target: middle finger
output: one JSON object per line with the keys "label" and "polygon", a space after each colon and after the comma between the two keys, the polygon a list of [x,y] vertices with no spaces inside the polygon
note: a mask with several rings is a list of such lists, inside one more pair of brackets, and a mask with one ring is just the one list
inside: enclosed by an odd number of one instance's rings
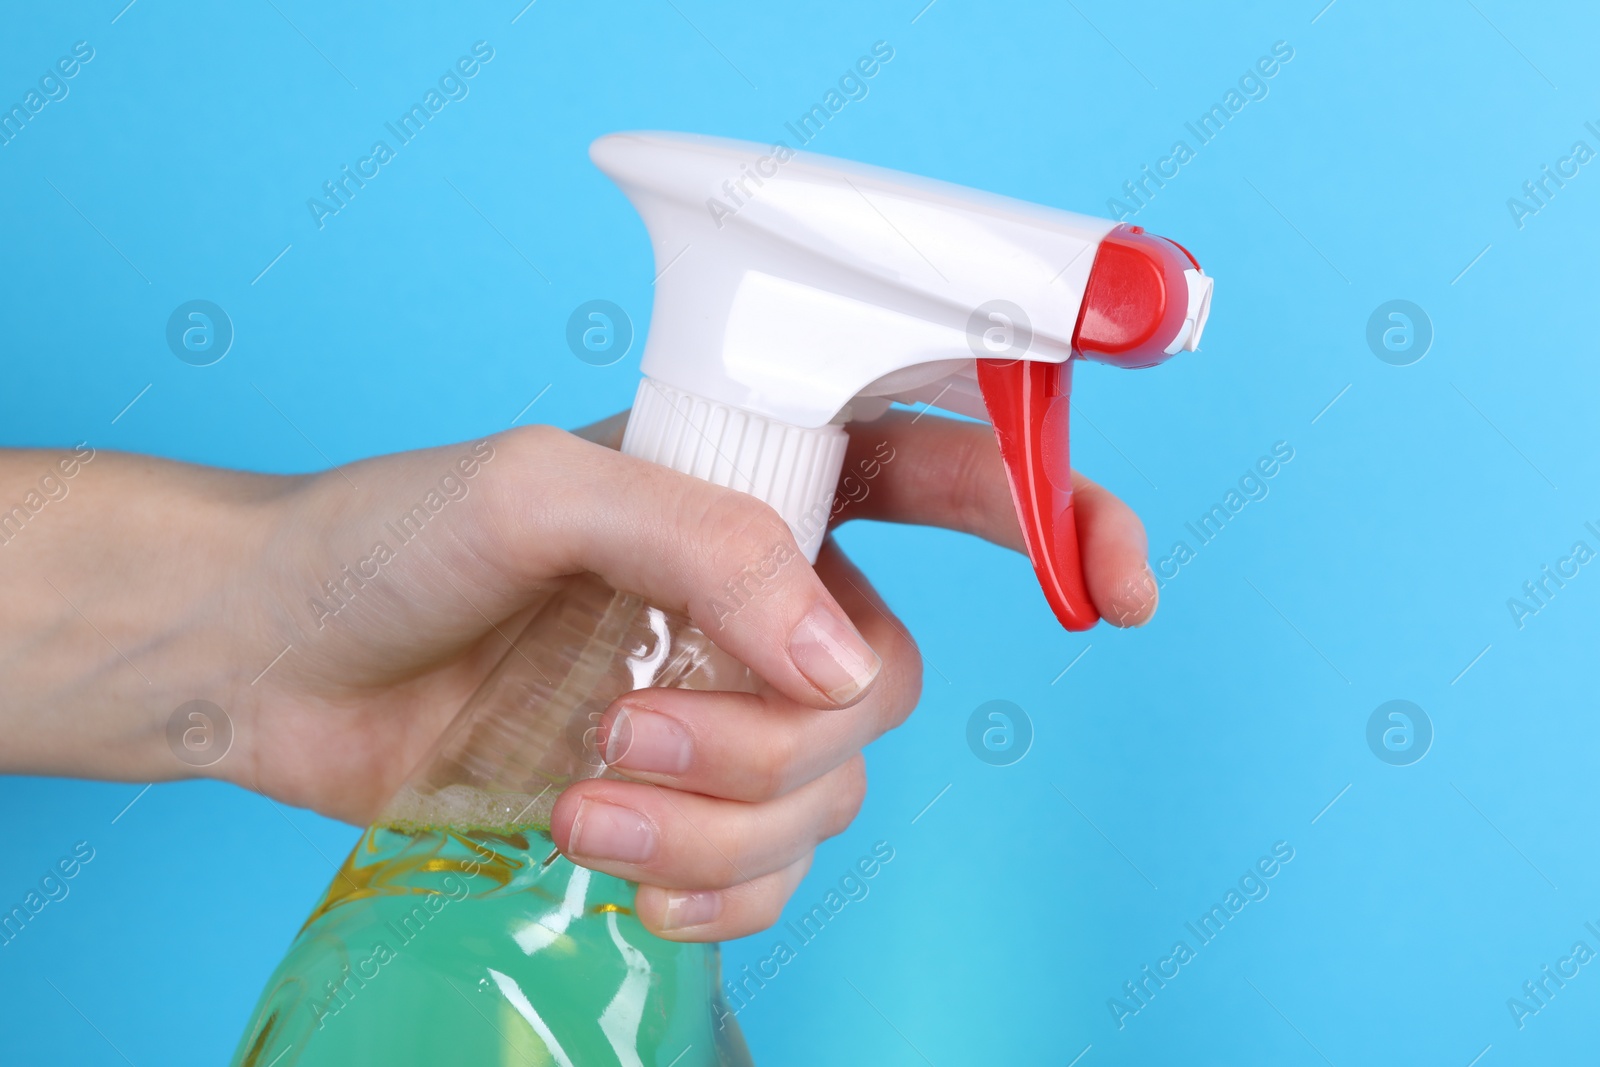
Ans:
{"label": "middle finger", "polygon": [[883,666],[876,684],[856,704],[840,709],[815,709],[795,702],[769,687],[757,694],[645,688],[622,696],[602,715],[599,742],[607,764],[635,779],[680,790],[747,802],[772,800],[836,768],[884,732],[900,724],[916,705],[921,685],[920,654],[864,577],[829,543],[816,568],[856,626],[882,658]]}
{"label": "middle finger", "polygon": [[567,788],[552,812],[552,836],[563,854],[579,864],[624,879],[671,889],[722,889],[745,883],[787,867],[822,841],[843,831],[856,816],[865,793],[864,760],[858,755],[831,772],[775,800],[754,804],[723,800],[643,783],[595,778]]}

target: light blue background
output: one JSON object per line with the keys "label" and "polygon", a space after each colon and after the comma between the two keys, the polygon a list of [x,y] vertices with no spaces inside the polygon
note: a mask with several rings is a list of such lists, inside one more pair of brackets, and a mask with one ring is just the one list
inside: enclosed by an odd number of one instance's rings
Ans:
{"label": "light blue background", "polygon": [[[568,312],[588,298],[614,299],[646,328],[654,271],[641,223],[585,156],[590,139],[618,128],[673,128],[771,141],[879,39],[896,55],[810,147],[1092,214],[1158,157],[1279,40],[1295,58],[1134,220],[1183,241],[1219,281],[1204,352],[1143,373],[1088,366],[1077,374],[1076,463],[1139,509],[1158,557],[1279,441],[1295,458],[1165,587],[1160,617],[1147,630],[1069,635],[1055,627],[1022,559],[950,533],[859,525],[841,535],[921,642],[929,665],[921,710],[870,751],[871,796],[854,828],[822,849],[791,910],[805,911],[878,839],[893,844],[895,860],[740,1016],[761,1064],[1279,1064],[1549,1064],[1594,1048],[1600,968],[1586,968],[1519,1031],[1505,1003],[1600,921],[1594,663],[1600,579],[1586,569],[1519,631],[1505,603],[1600,519],[1593,451],[1600,164],[1590,164],[1519,230],[1505,203],[1600,120],[1591,7],[1487,0],[1210,5],[990,3],[715,4],[710,0],[538,1],[448,5],[452,11],[272,0],[228,6],[99,0],[10,10],[0,42],[0,102],[8,106],[79,39],[97,55],[0,156],[0,439],[6,445],[92,445],[245,468],[289,472],[497,431],[548,385],[526,418],[574,427],[630,402],[640,348],[608,369],[580,363],[562,339]],[[9,907],[77,840],[91,841],[97,857],[0,957],[0,1058],[19,1063],[216,1064],[228,1056],[267,975],[357,831],[220,784],[158,785],[124,784],[7,780],[0,902]],[[319,232],[304,204],[480,38],[497,53],[456,102]],[[1119,1031],[1106,1004],[1279,840],[1296,850],[1269,888]],[[169,312],[192,297],[226,307],[238,332],[231,354],[206,369],[175,360],[162,337]],[[1380,763],[1364,740],[1372,709],[1395,697],[1422,705],[1437,731],[1430,753],[1409,768]],[[1019,703],[1037,734],[1025,759],[1000,769],[976,760],[965,741],[968,714],[991,698]],[[1364,340],[1369,314],[1395,297],[1423,306],[1436,334],[1426,358],[1405,368],[1379,361]],[[730,973],[768,954],[766,934],[726,948]]]}

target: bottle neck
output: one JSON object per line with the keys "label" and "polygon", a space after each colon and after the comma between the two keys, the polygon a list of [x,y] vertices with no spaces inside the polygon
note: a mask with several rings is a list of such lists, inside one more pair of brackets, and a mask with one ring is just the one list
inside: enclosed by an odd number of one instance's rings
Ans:
{"label": "bottle neck", "polygon": [[833,425],[807,429],[704,398],[647,377],[642,379],[622,443],[623,452],[755,496],[775,509],[786,520],[802,552],[814,563],[825,535],[849,437],[841,426]]}

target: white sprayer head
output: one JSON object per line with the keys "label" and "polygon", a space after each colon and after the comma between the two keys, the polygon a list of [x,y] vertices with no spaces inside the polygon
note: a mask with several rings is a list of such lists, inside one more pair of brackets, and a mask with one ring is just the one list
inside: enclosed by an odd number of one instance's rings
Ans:
{"label": "white sprayer head", "polygon": [[590,157],[628,195],[648,227],[657,263],[656,296],[641,368],[644,376],[623,446],[629,452],[758,496],[782,513],[813,560],[826,530],[846,441],[842,422],[879,416],[892,400],[927,403],[995,422],[1032,558],[1059,617],[1074,629],[1093,624],[1093,607],[1063,616],[1063,602],[1082,595],[1068,480],[1053,488],[1030,441],[1048,431],[1051,462],[1065,472],[1067,361],[1075,355],[1126,366],[1146,366],[1198,345],[1209,309],[1212,281],[1182,247],[1132,227],[888,170],[754,143],[669,133],[618,133],[594,141]]}

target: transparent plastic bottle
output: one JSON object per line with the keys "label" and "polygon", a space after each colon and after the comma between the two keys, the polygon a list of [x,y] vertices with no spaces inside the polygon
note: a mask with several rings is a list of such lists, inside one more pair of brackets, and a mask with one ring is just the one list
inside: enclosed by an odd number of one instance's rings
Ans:
{"label": "transparent plastic bottle", "polygon": [[719,946],[668,942],[650,935],[634,914],[635,885],[575,865],[555,851],[549,833],[551,809],[566,784],[606,772],[594,742],[600,715],[617,696],[647,686],[754,692],[757,679],[685,618],[656,609],[590,575],[560,582],[418,769],[356,845],[272,976],[232,1062],[247,1067],[300,1067],[425,1064],[559,1065],[563,1067],[737,1067],[752,1062],[721,991]]}

